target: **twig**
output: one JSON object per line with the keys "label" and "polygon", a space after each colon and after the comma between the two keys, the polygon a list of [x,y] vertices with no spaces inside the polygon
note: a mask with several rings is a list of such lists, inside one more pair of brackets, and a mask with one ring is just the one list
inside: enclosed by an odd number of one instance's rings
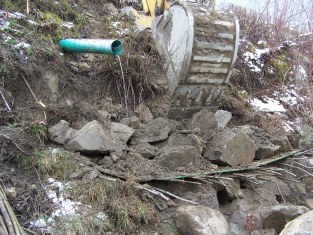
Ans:
{"label": "twig", "polygon": [[20,73],[22,77],[24,82],[29,90],[32,96],[36,103],[37,104],[43,108],[47,107],[42,103],[43,102],[39,100],[39,102],[36,96],[30,86],[25,77],[22,73]]}
{"label": "twig", "polygon": [[168,201],[171,199],[167,197],[163,194],[162,193],[152,189],[153,190],[143,187],[141,184],[140,186],[136,186],[136,188],[147,191],[155,195],[159,196],[166,201]]}
{"label": "twig", "polygon": [[1,90],[0,89],[0,94],[5,104],[5,105],[10,112],[11,110],[11,109],[3,94]]}
{"label": "twig", "polygon": [[311,176],[312,178],[313,176],[313,174],[305,170],[300,167],[294,166],[289,164],[283,163],[280,164],[283,165],[295,168],[300,170],[301,171],[302,171],[307,174]]}
{"label": "twig", "polygon": [[193,204],[198,205],[198,203],[182,198],[171,193],[167,191],[154,187],[152,188],[154,189],[170,196],[180,200],[186,202]]}
{"label": "twig", "polygon": [[286,203],[286,201],[282,193],[279,185],[277,181],[275,179],[275,182],[277,186],[279,192],[284,202],[285,205]]}
{"label": "twig", "polygon": [[36,235],[36,233],[24,227],[22,227],[23,230],[32,235]]}

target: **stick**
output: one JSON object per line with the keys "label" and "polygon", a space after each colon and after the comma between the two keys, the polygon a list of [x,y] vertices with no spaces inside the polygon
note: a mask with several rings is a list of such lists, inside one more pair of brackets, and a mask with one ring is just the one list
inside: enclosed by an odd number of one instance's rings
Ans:
{"label": "stick", "polygon": [[171,193],[167,191],[157,188],[153,187],[153,189],[154,189],[168,195],[180,200],[186,202],[193,204],[198,205],[198,203],[182,198]]}
{"label": "stick", "polygon": [[3,94],[1,90],[0,89],[0,94],[5,104],[5,105],[10,112],[11,110],[11,109]]}
{"label": "stick", "polygon": [[37,97],[36,96],[30,86],[23,74],[21,72],[21,75],[23,79],[23,80],[30,92],[32,96],[36,103],[37,104],[42,107],[45,108],[46,106],[41,102],[43,101],[38,101]]}
{"label": "stick", "polygon": [[163,194],[162,193],[152,189],[152,190],[149,189],[142,186],[136,186],[136,188],[143,190],[145,190],[155,195],[159,196],[166,201],[168,201],[171,199],[167,197]]}

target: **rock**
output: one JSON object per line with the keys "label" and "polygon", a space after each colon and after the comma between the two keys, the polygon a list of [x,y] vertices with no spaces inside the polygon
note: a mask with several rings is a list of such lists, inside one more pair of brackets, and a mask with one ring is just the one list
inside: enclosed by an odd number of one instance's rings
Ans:
{"label": "rock", "polygon": [[292,150],[292,147],[287,136],[275,136],[271,138],[271,142],[275,145],[277,145],[281,147],[279,150],[279,152],[287,152]]}
{"label": "rock", "polygon": [[274,145],[271,141],[270,143],[271,136],[270,136],[263,130],[257,127],[245,125],[245,126],[238,127],[238,129],[248,135],[253,141],[256,145],[257,146],[257,150],[255,154],[255,159],[265,159],[273,156],[278,153],[280,149],[280,145]]}
{"label": "rock", "polygon": [[204,141],[208,141],[211,140],[218,130],[218,124],[215,115],[207,110],[208,109],[204,109],[199,112],[194,114],[188,122],[187,127],[191,130],[196,132],[198,136],[202,137]]}
{"label": "rock", "polygon": [[144,122],[145,123],[152,120],[153,118],[153,117],[152,113],[151,113],[149,108],[143,104],[139,104],[136,109],[135,111],[138,113],[140,121]]}
{"label": "rock", "polygon": [[257,149],[257,147],[254,143],[249,137],[249,136],[242,132],[238,132],[236,133],[228,130],[218,133],[216,136],[210,143],[206,151],[203,156],[208,159],[214,163],[222,165],[227,165],[231,166],[244,165],[251,163],[255,157],[255,153]]}
{"label": "rock", "polygon": [[281,233],[278,235],[309,235],[313,234],[313,225],[312,227],[313,221],[313,211],[310,211],[306,213],[289,222],[285,227]]}
{"label": "rock", "polygon": [[170,146],[179,146],[188,145],[196,147],[198,150],[199,148],[200,154],[203,150],[204,145],[201,141],[200,138],[193,134],[181,134],[175,133],[177,134],[173,134],[169,137],[168,144]]}
{"label": "rock", "polygon": [[160,188],[173,194],[183,198],[189,200],[196,202],[200,205],[212,208],[213,209],[219,210],[219,204],[215,188],[209,183],[195,184],[187,184],[183,182],[179,182],[167,181],[166,182],[160,181],[156,181],[149,183],[152,187]]}
{"label": "rock", "polygon": [[220,204],[225,204],[237,198],[243,198],[244,196],[242,191],[240,188],[240,183],[238,179],[234,179],[231,178],[227,179],[220,179],[219,182],[221,183],[221,187],[218,189],[218,193],[217,193]]}
{"label": "rock", "polygon": [[107,14],[109,14],[113,16],[115,15],[115,16],[119,14],[119,10],[111,3],[102,3],[104,4],[103,8]]}
{"label": "rock", "polygon": [[277,206],[265,208],[262,209],[260,214],[262,219],[263,228],[269,229],[274,228],[278,234],[279,233],[280,233],[284,227],[286,223],[303,214],[309,211],[310,210],[306,207],[302,206],[288,205],[277,205]]}
{"label": "rock", "polygon": [[118,123],[112,122],[111,127],[111,134],[114,138],[119,140],[126,144],[133,134],[134,134],[135,130],[132,128],[128,126]]}
{"label": "rock", "polygon": [[148,143],[140,143],[137,145],[132,146],[132,149],[136,150],[136,152],[137,152],[143,156],[144,158],[148,159],[152,159],[156,157],[158,152],[157,148],[152,145],[151,145]]}
{"label": "rock", "polygon": [[70,127],[68,122],[64,120],[60,120],[57,124],[49,128],[48,131],[50,139],[55,142],[60,144],[64,144],[70,140],[74,135],[76,132],[77,131]]}
{"label": "rock", "polygon": [[232,118],[232,114],[230,112],[222,110],[218,110],[215,114],[216,119],[218,124],[218,129],[222,129],[226,127],[228,123],[231,119]]}
{"label": "rock", "polygon": [[228,224],[224,216],[219,211],[212,209],[208,207],[198,206],[193,206],[187,205],[189,206],[182,206],[177,209],[174,216],[175,224],[180,234],[185,235],[224,235],[228,234]]}
{"label": "rock", "polygon": [[169,135],[171,131],[170,124],[168,120],[163,118],[157,118],[148,122],[142,129],[138,130],[136,130],[134,137],[133,139],[132,137],[131,143],[132,145],[140,143],[154,143],[162,141],[168,139]]}
{"label": "rock", "polygon": [[174,169],[180,167],[184,167],[192,163],[197,155],[200,155],[200,153],[195,147],[186,145],[187,146],[167,147],[163,150],[163,152],[159,158],[159,164],[170,169]]}
{"label": "rock", "polygon": [[110,151],[121,150],[125,150],[126,146],[122,143],[117,142],[119,141],[114,141],[110,134],[103,130],[101,125],[97,121],[93,121],[88,123],[79,130],[73,137],[65,146],[65,150],[66,149],[70,151],[75,151],[89,153],[97,153],[102,154]]}
{"label": "rock", "polygon": [[289,189],[288,185],[281,180],[275,177],[268,177],[264,176],[264,179],[268,181],[261,184],[256,187],[257,188],[261,190],[262,190],[273,193],[276,196],[288,196],[291,194],[291,190]]}
{"label": "rock", "polygon": [[134,116],[130,117],[129,117],[121,119],[121,121],[120,122],[125,125],[126,125],[135,129],[138,129],[140,126],[140,121],[138,117]]}
{"label": "rock", "polygon": [[110,156],[113,162],[114,163],[118,162],[120,158],[124,155],[124,152],[120,150],[116,151],[112,151],[110,154]]}

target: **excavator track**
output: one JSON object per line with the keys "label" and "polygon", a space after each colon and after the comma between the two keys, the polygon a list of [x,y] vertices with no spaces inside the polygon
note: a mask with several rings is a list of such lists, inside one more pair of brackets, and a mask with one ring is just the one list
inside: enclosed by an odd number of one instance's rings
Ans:
{"label": "excavator track", "polygon": [[[152,28],[156,43],[160,52],[165,55],[169,67],[167,74],[171,96],[170,104],[167,117],[175,119],[187,118],[191,116],[195,113],[205,108],[216,109],[218,104],[218,100],[229,81],[237,54],[239,38],[239,25],[237,19],[232,15],[222,13],[218,13],[213,10],[209,10],[199,4],[193,3],[174,3],[167,12],[154,23]],[[175,42],[180,37],[184,40]],[[182,34],[180,36],[176,35],[178,31]],[[189,22],[189,26],[186,26],[186,22]]]}

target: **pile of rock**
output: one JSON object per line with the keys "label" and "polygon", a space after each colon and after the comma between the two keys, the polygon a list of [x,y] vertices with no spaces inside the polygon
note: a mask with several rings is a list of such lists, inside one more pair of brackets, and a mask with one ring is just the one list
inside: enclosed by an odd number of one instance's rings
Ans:
{"label": "pile of rock", "polygon": [[[154,119],[151,113],[147,107],[140,107],[139,112],[139,118],[135,116],[123,119],[118,123],[114,122],[110,123],[110,128],[105,128],[97,121],[89,122],[79,130],[72,129],[69,123],[63,120],[49,129],[49,135],[51,140],[63,145],[65,149],[82,153],[102,155],[114,163],[137,156],[145,160],[147,164],[152,162],[165,169],[169,172],[184,172],[193,168],[196,174],[202,167],[195,162],[202,163],[204,169],[227,166],[231,167],[248,165],[255,161],[272,157],[277,154],[292,150],[287,136],[270,136],[260,128],[253,126],[226,127],[231,119],[231,113],[222,110],[212,113],[205,109],[195,114],[188,121],[180,122],[159,117]],[[308,194],[304,184],[297,182],[287,183],[275,177],[263,175],[262,184],[251,187],[240,180],[240,177],[231,177],[219,179],[218,183],[214,183],[189,189],[183,186],[178,193],[197,202],[199,206],[181,205],[176,211],[174,217],[177,228],[181,234],[263,234],[276,234],[281,232],[286,224],[293,219],[309,211],[307,207],[285,204],[299,198],[304,201],[303,205],[308,206],[312,192]],[[169,184],[158,186],[173,192],[176,189]],[[300,222],[289,223],[284,231],[290,231],[290,226],[298,226]],[[285,205],[280,205],[283,201]],[[309,221],[306,217],[304,220]]]}

